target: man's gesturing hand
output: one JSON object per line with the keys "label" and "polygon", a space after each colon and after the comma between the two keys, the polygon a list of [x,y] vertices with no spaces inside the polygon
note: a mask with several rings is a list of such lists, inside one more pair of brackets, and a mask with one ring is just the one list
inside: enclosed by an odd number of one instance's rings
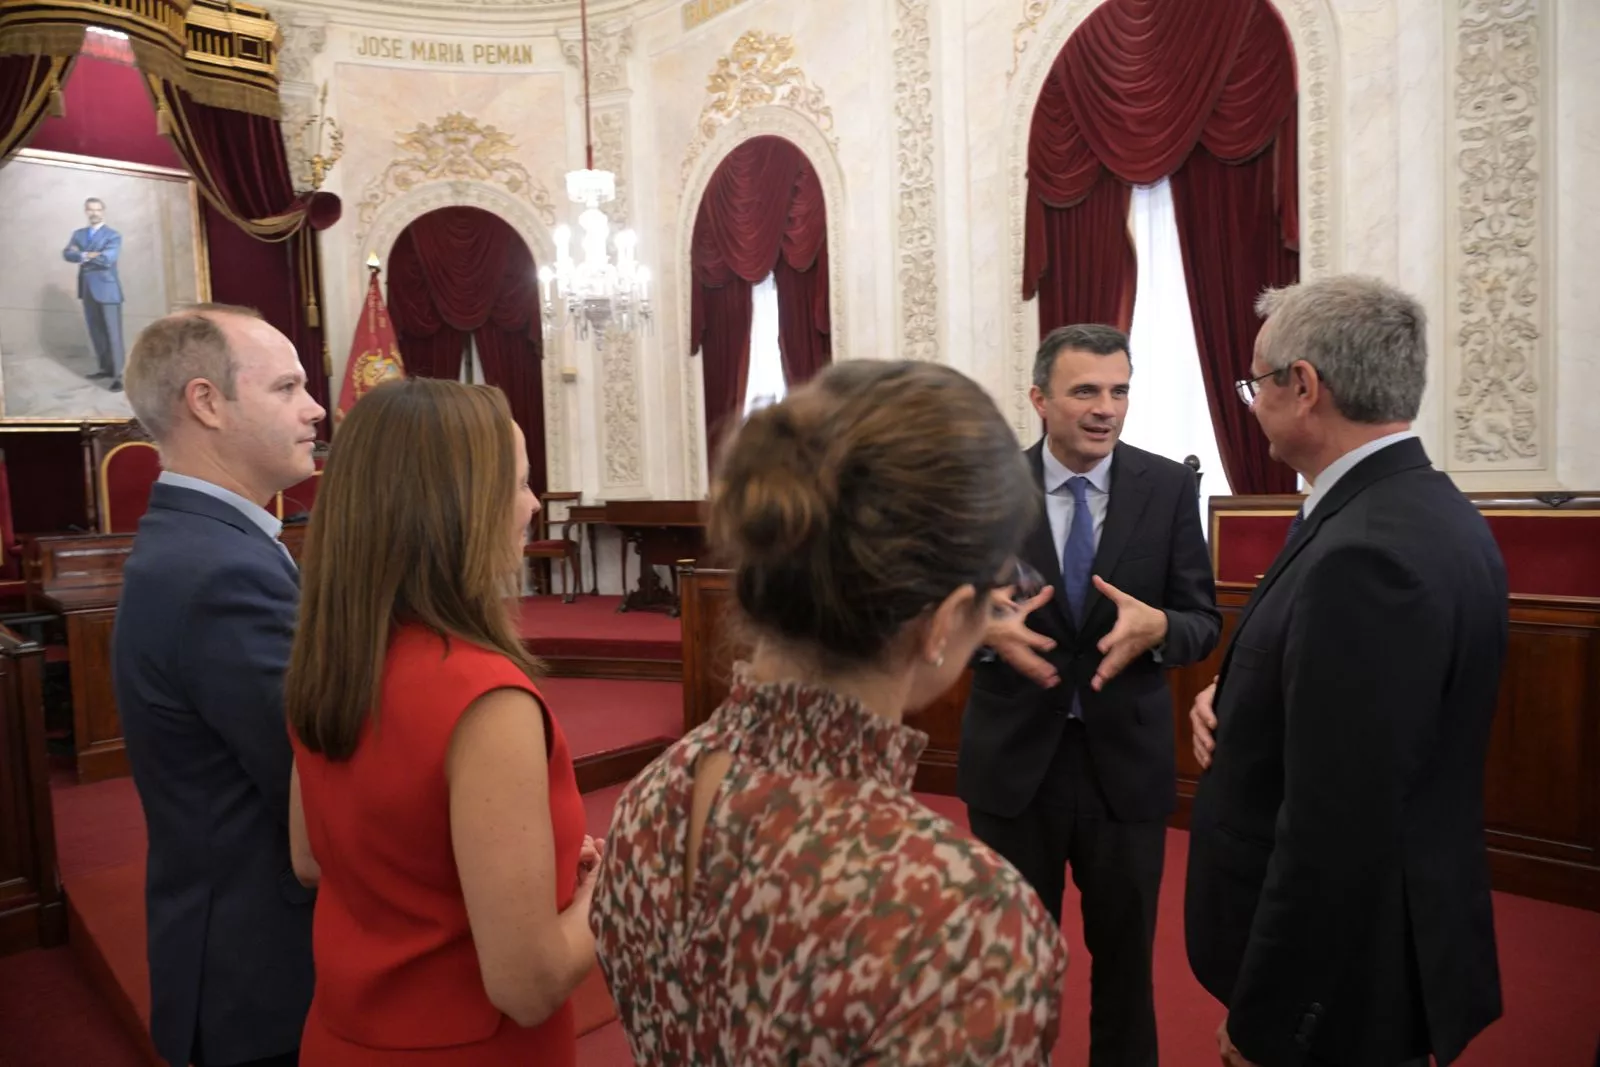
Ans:
{"label": "man's gesturing hand", "polygon": [[1029,615],[1048,601],[1054,592],[1054,586],[1045,586],[1038,594],[1018,604],[1009,599],[1009,588],[996,590],[990,595],[994,616],[988,624],[984,643],[1017,671],[1044,688],[1055,687],[1060,681],[1059,673],[1053,665],[1038,653],[1052,650],[1056,643],[1051,639],[1027,627],[1026,622]]}
{"label": "man's gesturing hand", "polygon": [[1121,591],[1097,575],[1093,579],[1095,587],[1117,607],[1117,622],[1097,646],[1103,657],[1090,686],[1097,692],[1132,661],[1164,640],[1169,625],[1166,614]]}
{"label": "man's gesturing hand", "polygon": [[1214,735],[1217,724],[1213,707],[1217,683],[1215,678],[1212,683],[1198,694],[1190,711],[1193,750],[1196,761],[1203,770],[1209,767],[1215,745]]}

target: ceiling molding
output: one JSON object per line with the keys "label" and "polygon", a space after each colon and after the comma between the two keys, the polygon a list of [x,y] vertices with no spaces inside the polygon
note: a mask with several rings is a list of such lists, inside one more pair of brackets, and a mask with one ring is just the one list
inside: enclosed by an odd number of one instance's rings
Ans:
{"label": "ceiling molding", "polygon": [[[354,23],[358,25],[459,33],[487,25],[510,29],[538,30],[575,21],[579,18],[579,0],[269,0],[273,11],[301,10],[315,13],[333,21]],[[628,12],[639,6],[638,0],[591,0],[588,11],[591,20]]]}

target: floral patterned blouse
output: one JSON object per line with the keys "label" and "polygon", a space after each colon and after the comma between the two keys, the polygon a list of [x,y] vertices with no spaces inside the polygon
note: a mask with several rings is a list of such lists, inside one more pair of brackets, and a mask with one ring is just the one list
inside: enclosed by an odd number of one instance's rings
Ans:
{"label": "floral patterned blouse", "polygon": [[[1056,1039],[1066,948],[1053,921],[1016,871],[982,844],[918,803],[908,790],[927,735],[869,714],[858,702],[797,683],[757,685],[739,668],[727,703],[633,781],[618,803],[590,911],[599,957],[637,1062],[653,1066],[927,1064],[997,1067],[1047,1064]],[[695,766],[703,753],[728,751],[731,763],[707,816],[692,893],[685,893],[685,861]]]}

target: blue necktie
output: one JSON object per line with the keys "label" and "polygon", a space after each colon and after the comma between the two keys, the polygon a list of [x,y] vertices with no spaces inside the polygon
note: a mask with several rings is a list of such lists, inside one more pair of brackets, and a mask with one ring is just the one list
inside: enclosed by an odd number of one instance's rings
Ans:
{"label": "blue necktie", "polygon": [[1296,513],[1290,523],[1285,541],[1286,546],[1293,541],[1305,519],[1305,514],[1303,506]]}
{"label": "blue necktie", "polygon": [[1067,481],[1067,487],[1072,493],[1074,504],[1071,522],[1062,552],[1062,570],[1064,591],[1075,622],[1081,628],[1095,553],[1093,518],[1089,509],[1087,496],[1089,485],[1088,478],[1077,476]]}

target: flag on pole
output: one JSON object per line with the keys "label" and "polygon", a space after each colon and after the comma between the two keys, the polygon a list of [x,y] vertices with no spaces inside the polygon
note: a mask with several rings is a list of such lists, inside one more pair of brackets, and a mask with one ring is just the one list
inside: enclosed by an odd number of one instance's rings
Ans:
{"label": "flag on pole", "polygon": [[368,260],[369,284],[364,304],[354,334],[335,416],[335,426],[365,393],[384,381],[404,378],[405,374],[395,332],[390,321],[378,283],[379,267],[375,255]]}

